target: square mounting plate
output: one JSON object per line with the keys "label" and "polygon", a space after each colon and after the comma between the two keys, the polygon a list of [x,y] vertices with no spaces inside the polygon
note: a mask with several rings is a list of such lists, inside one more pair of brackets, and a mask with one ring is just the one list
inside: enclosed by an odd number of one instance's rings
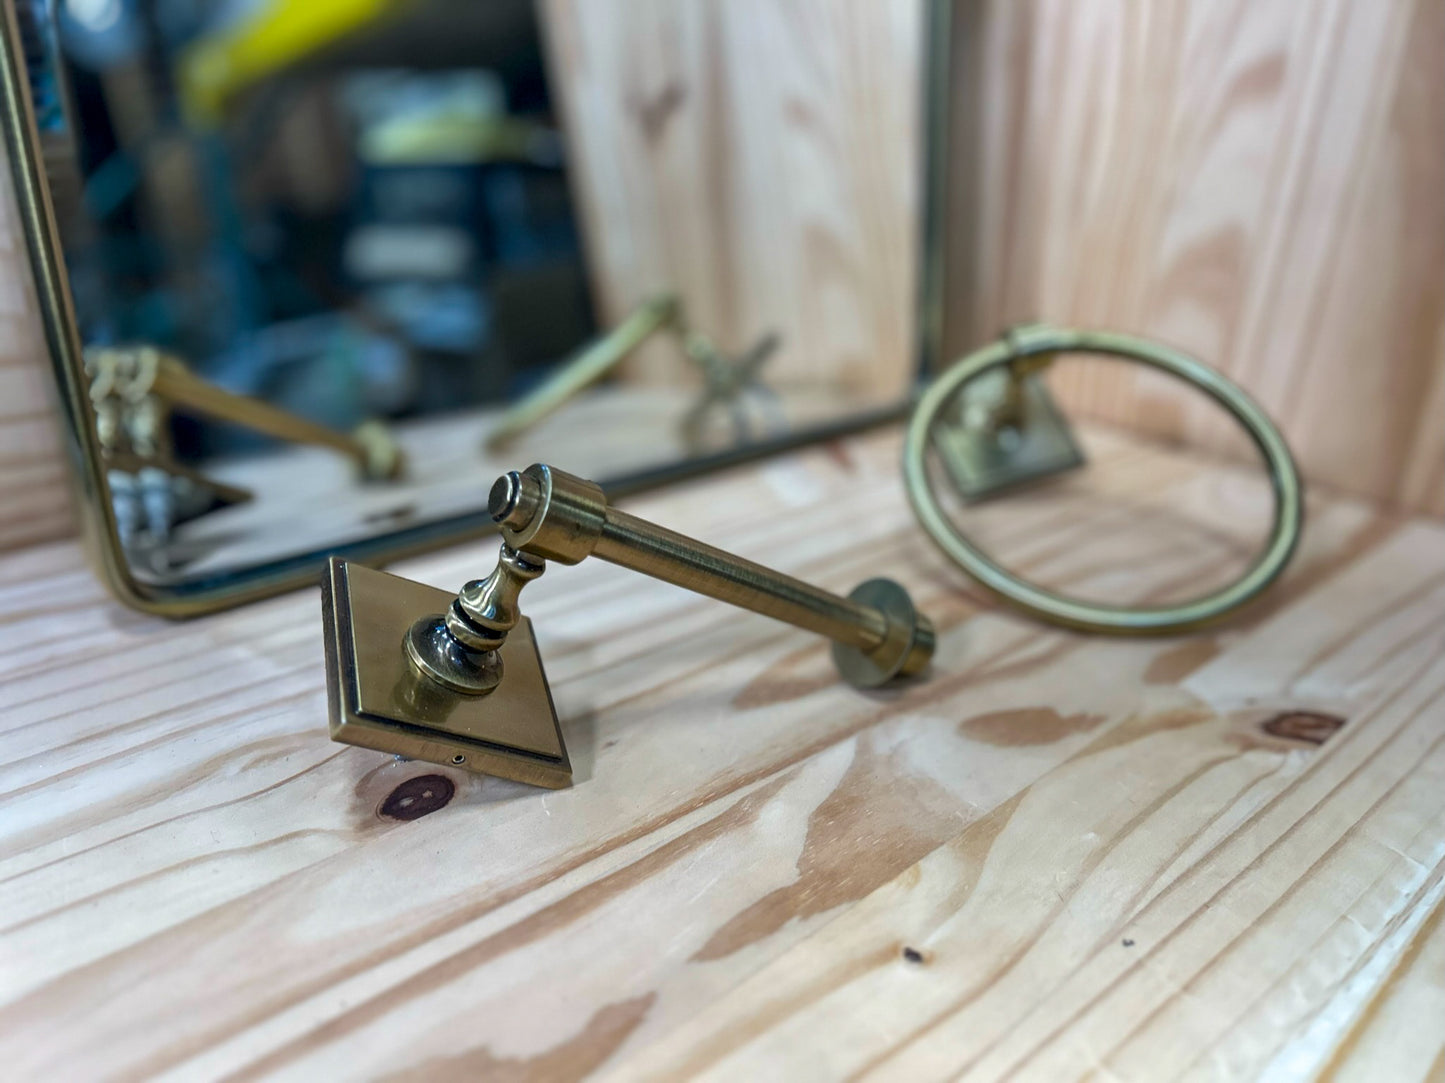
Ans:
{"label": "square mounting plate", "polygon": [[456,595],[332,557],[322,582],[322,601],[331,738],[339,742],[551,788],[571,784],[571,768],[529,620],[522,618],[500,649],[504,676],[495,690],[481,697],[453,693],[418,673],[402,648],[405,634],[416,619],[445,611]]}
{"label": "square mounting plate", "polygon": [[967,503],[977,502],[1018,486],[1081,467],[1086,462],[1068,424],[1039,375],[1029,374],[1018,377],[1022,396],[1022,424],[994,429],[969,417],[1005,395],[1010,374],[1000,369],[980,376],[962,391],[956,418],[936,422],[931,433],[934,445],[959,493]]}

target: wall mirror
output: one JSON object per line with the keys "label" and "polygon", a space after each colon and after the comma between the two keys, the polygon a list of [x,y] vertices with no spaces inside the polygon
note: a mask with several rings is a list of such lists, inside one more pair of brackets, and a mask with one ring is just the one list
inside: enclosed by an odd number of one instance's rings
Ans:
{"label": "wall mirror", "polygon": [[[901,416],[918,372],[917,284],[924,4],[815,6],[805,18],[783,5],[700,4],[670,12],[649,37],[631,31],[627,5],[521,0],[20,0],[8,6],[3,55],[7,144],[47,337],[70,428],[86,533],[109,583],[129,604],[173,615],[200,612],[314,580],[327,553],[377,561],[486,530],[486,487],[498,473],[539,460],[600,480],[613,494]],[[833,34],[857,47],[801,51]]]}

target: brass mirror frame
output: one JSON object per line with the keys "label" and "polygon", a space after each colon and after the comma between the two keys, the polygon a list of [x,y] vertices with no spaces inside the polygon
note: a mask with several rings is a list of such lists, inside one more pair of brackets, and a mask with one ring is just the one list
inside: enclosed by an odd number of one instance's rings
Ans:
{"label": "brass mirror frame", "polygon": [[[204,614],[317,583],[331,554],[376,565],[496,532],[486,508],[486,483],[479,470],[477,510],[314,551],[303,551],[240,571],[164,586],[147,583],[134,576],[123,551],[96,432],[94,413],[83,378],[82,347],[54,208],[51,200],[29,88],[28,70],[14,3],[6,1],[0,31],[0,124],[47,351],[61,400],[58,411],[72,482],[72,494],[82,543],[93,568],[117,599],[136,610],[177,619]],[[937,220],[944,106],[939,98],[946,86],[949,0],[930,0],[924,21],[927,41],[919,107],[923,145],[922,281],[915,378],[922,377],[937,339],[928,310],[937,311],[942,242],[929,228]],[[616,497],[894,422],[907,417],[911,398],[722,452],[637,471],[603,481],[609,497]]]}

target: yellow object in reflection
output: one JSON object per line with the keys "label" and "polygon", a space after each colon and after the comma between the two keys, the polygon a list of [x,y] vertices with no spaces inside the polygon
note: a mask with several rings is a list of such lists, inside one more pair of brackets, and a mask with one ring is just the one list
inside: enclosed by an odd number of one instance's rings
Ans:
{"label": "yellow object in reflection", "polygon": [[227,29],[202,39],[187,50],[180,63],[180,92],[187,114],[196,122],[216,122],[233,96],[252,85],[273,76],[330,45],[404,6],[399,0],[271,0]]}

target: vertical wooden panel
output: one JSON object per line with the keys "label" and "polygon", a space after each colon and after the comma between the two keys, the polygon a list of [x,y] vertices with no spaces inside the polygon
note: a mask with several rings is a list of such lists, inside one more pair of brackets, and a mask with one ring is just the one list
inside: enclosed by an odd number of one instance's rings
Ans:
{"label": "vertical wooden panel", "polygon": [[0,551],[61,537],[74,532],[65,465],[56,418],[49,357],[41,329],[4,148],[0,148]]}
{"label": "vertical wooden panel", "polygon": [[[912,375],[919,145],[918,113],[923,5],[917,0],[548,0],[543,5],[555,88],[563,104],[595,284],[604,318],[615,319],[645,295],[661,289],[680,289],[695,323],[734,350],[766,330],[781,331],[784,346],[769,367],[769,382],[802,385],[842,381],[860,395],[900,395]],[[676,381],[677,360],[656,354],[639,360],[639,376]]]}
{"label": "vertical wooden panel", "polygon": [[[1432,0],[1326,0],[1302,5],[1291,0],[1101,0],[1090,2],[984,0],[958,5],[954,216],[978,216],[971,234],[955,224],[954,272],[968,295],[954,298],[946,333],[949,354],[959,353],[1016,319],[1037,318],[1135,331],[1186,348],[1240,380],[1280,420],[1310,479],[1421,511],[1445,512],[1445,119],[1445,7]],[[1088,414],[1172,438],[1219,447],[1225,428],[1213,408],[1170,384],[1113,363],[1061,369],[1055,383],[1070,404]]]}

